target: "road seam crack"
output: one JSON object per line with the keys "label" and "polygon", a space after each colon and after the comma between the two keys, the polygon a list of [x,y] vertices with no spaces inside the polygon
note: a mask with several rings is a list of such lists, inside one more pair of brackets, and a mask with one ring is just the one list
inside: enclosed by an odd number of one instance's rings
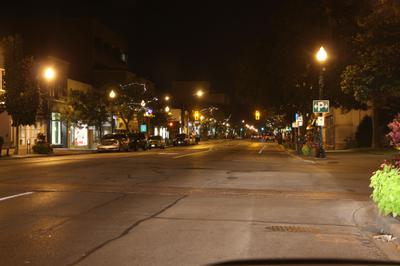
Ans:
{"label": "road seam crack", "polygon": [[109,244],[119,239],[120,239],[128,234],[135,228],[144,222],[156,217],[169,209],[174,206],[182,200],[187,197],[187,195],[183,195],[166,206],[165,207],[149,216],[139,220],[132,224],[128,227],[120,234],[117,236],[107,240],[100,244],[95,247],[87,252],[81,257],[75,261],[67,265],[71,266],[75,265],[81,262],[97,251]]}

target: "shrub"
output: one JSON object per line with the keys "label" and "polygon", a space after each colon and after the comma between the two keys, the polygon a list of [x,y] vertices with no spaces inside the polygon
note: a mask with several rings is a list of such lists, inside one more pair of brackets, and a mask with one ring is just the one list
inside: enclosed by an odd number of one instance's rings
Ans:
{"label": "shrub", "polygon": [[47,143],[38,143],[32,147],[32,151],[33,149],[34,153],[41,154],[49,154],[53,152],[53,150],[49,144]]}
{"label": "shrub", "polygon": [[302,154],[306,156],[310,156],[312,151],[310,147],[306,144],[303,145],[301,151],[302,149]]}
{"label": "shrub", "polygon": [[377,203],[379,209],[385,216],[391,213],[395,218],[400,212],[400,169],[390,164],[385,163],[382,164],[382,168],[376,171],[371,178],[371,183],[370,185],[373,189],[372,198],[375,203]]}

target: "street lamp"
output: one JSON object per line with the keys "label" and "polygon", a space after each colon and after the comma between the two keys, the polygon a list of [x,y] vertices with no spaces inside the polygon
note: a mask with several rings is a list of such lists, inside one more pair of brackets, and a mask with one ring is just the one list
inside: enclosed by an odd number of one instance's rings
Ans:
{"label": "street lamp", "polygon": [[200,89],[196,92],[196,96],[200,98],[204,95],[204,91]]}
{"label": "street lamp", "polygon": [[168,113],[169,113],[170,109],[169,106],[166,106],[165,108],[165,112]]}
{"label": "street lamp", "polygon": [[317,61],[322,63],[326,61],[328,57],[326,50],[321,46],[319,50],[316,54],[316,57]]}
{"label": "street lamp", "polygon": [[166,101],[169,101],[170,99],[170,95],[169,97],[168,95],[164,97],[165,102]]}
{"label": "street lamp", "polygon": [[[319,83],[319,100],[322,100],[323,96],[324,81],[324,77],[323,76],[326,69],[325,70],[324,64],[328,58],[328,55],[325,49],[321,46],[319,50],[316,54],[316,60],[320,63],[321,67],[318,85]],[[320,158],[324,158],[326,157],[323,145],[323,127],[321,124],[320,128],[319,141],[319,149],[318,156],[316,156]],[[323,113],[319,113],[319,116],[323,116]]]}
{"label": "street lamp", "polygon": [[[113,104],[111,107],[111,133],[114,133],[114,124],[113,109]],[[109,95],[110,100],[114,100],[115,99],[117,95],[115,91],[113,90],[110,91],[108,97]]]}
{"label": "street lamp", "polygon": [[56,75],[55,71],[53,67],[46,67],[43,72],[43,78],[44,76],[45,80],[50,81],[54,80]]}
{"label": "street lamp", "polygon": [[114,90],[111,90],[109,94],[109,98],[112,99],[114,99],[116,96],[116,94]]}

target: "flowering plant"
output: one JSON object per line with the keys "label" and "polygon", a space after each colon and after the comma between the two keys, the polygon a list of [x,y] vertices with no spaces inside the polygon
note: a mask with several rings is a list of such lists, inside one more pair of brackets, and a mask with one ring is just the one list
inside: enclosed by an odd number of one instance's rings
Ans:
{"label": "flowering plant", "polygon": [[400,114],[398,114],[393,120],[392,122],[388,124],[388,126],[391,131],[387,136],[389,137],[391,143],[396,149],[400,149]]}

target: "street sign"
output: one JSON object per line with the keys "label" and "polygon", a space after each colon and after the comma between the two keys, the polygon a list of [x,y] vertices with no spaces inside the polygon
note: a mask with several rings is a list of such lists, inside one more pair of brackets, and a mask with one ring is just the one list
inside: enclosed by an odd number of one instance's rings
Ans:
{"label": "street sign", "polygon": [[316,113],[325,113],[329,112],[329,100],[313,100],[313,112]]}
{"label": "street sign", "polygon": [[324,117],[322,116],[318,116],[317,119],[317,126],[322,126],[323,128],[324,124]]}
{"label": "street sign", "polygon": [[298,116],[297,118],[297,122],[303,122],[303,116]]}

